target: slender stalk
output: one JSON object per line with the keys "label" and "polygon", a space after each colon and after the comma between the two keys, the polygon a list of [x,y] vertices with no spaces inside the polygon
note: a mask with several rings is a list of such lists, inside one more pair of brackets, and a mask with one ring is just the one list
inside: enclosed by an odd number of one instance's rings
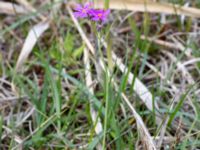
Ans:
{"label": "slender stalk", "polygon": [[111,47],[112,45],[112,41],[110,37],[110,34],[108,34],[108,36],[106,38],[108,42],[108,46],[106,50],[107,57],[109,70],[112,74],[113,68],[114,64],[113,66],[112,53]]}
{"label": "slender stalk", "polygon": [[107,73],[107,71],[105,72],[106,74],[106,94],[105,101],[106,99],[105,112],[104,127],[103,142],[103,150],[107,149],[106,148],[106,144],[105,146],[106,140],[106,136],[107,128],[108,114],[108,109],[109,95],[109,77]]}
{"label": "slender stalk", "polygon": [[111,0],[105,0],[104,4],[104,8],[107,9],[109,8],[109,1]]}

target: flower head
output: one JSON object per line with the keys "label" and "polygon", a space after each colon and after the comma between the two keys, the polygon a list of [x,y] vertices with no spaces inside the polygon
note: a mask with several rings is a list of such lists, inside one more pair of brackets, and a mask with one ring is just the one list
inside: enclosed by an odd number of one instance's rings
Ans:
{"label": "flower head", "polygon": [[108,15],[110,14],[110,10],[98,10],[92,9],[89,13],[89,14],[91,18],[91,20],[99,22],[101,22],[105,23],[107,20]]}
{"label": "flower head", "polygon": [[91,9],[90,7],[92,6],[92,3],[87,3],[84,5],[77,4],[74,10],[77,12],[74,12],[75,17],[78,18],[84,18],[88,17],[88,15]]}
{"label": "flower head", "polygon": [[108,15],[110,14],[110,10],[97,9],[93,9],[91,8],[93,4],[91,3],[86,3],[85,5],[77,4],[74,10],[75,10],[74,14],[76,18],[87,18],[93,21],[95,21],[102,24],[102,26],[105,22],[106,23]]}

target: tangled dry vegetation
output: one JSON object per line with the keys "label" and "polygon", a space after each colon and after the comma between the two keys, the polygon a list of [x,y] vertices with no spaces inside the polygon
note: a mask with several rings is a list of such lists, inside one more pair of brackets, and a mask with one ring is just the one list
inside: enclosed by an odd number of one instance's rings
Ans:
{"label": "tangled dry vegetation", "polygon": [[[93,31],[93,24],[87,20],[79,20],[74,17],[73,10],[76,2],[64,0],[18,0],[12,1],[2,0],[0,4],[0,92],[0,149],[4,150],[11,149],[96,149],[120,150],[129,149],[200,149],[200,86],[199,82],[200,68],[200,5],[199,0],[179,0],[169,1],[147,0],[108,0],[111,11],[107,25],[101,31],[103,35],[98,40]],[[103,0],[94,2],[94,8],[104,8]]]}

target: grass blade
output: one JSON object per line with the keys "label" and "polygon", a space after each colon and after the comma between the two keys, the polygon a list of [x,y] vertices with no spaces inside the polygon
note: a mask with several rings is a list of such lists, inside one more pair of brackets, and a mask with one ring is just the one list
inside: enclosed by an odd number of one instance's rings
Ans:
{"label": "grass blade", "polygon": [[[181,6],[168,3],[164,3],[148,1],[134,0],[133,1],[129,0],[110,0],[110,1],[109,5],[110,9],[124,10],[138,11],[143,12],[157,13],[161,13],[177,15],[182,15],[199,18],[200,16],[200,9],[188,7],[187,8]],[[104,8],[104,2],[102,1],[95,1],[95,8]]]}

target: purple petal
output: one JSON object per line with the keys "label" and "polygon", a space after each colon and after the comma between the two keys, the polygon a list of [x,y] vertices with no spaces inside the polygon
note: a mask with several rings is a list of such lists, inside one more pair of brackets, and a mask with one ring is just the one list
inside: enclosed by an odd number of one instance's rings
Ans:
{"label": "purple petal", "polygon": [[74,16],[77,18],[86,18],[87,16],[88,15],[80,12],[74,12]]}
{"label": "purple petal", "polygon": [[78,4],[77,4],[75,8],[73,9],[79,11],[83,9],[82,5]]}
{"label": "purple petal", "polygon": [[87,2],[84,6],[84,8],[89,8],[94,4],[91,2]]}
{"label": "purple petal", "polygon": [[110,10],[109,9],[105,11],[106,16],[110,14]]}
{"label": "purple petal", "polygon": [[78,12],[74,12],[74,15],[77,19],[80,15],[80,13]]}
{"label": "purple petal", "polygon": [[94,21],[98,21],[101,20],[97,17],[94,17],[90,19]]}
{"label": "purple petal", "polygon": [[82,14],[81,13],[80,18],[86,18],[87,16],[87,14]]}
{"label": "purple petal", "polygon": [[96,10],[95,9],[91,9],[87,12],[91,15],[95,15],[96,14]]}

